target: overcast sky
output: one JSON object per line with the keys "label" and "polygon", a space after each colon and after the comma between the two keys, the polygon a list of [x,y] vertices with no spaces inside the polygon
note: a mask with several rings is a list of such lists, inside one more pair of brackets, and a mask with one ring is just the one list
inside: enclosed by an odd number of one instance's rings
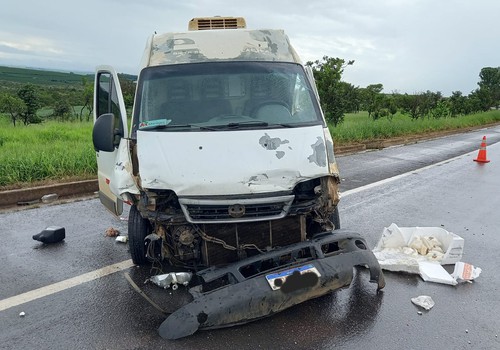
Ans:
{"label": "overcast sky", "polygon": [[321,59],[324,55],[355,61],[354,65],[346,68],[342,79],[362,88],[370,84],[382,83],[387,94],[395,90],[402,92],[440,91],[447,97],[454,91],[461,91],[466,95],[477,88],[479,69],[489,66],[500,67],[500,0],[288,0],[199,0],[3,0],[0,12],[0,64],[77,71],[93,71],[97,64],[112,64],[118,72],[137,74],[147,37],[155,31],[159,33],[185,31],[189,20],[194,17],[216,15],[245,17],[249,29],[284,29],[303,61]]}

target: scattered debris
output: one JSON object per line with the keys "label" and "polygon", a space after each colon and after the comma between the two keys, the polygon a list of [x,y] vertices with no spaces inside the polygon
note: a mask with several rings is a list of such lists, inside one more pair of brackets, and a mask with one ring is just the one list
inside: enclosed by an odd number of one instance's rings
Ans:
{"label": "scattered debris", "polygon": [[430,296],[422,295],[420,296],[413,298],[411,298],[412,303],[425,309],[425,310],[429,310],[436,304]]}
{"label": "scattered debris", "polygon": [[120,235],[120,231],[112,227],[108,227],[105,231],[105,236],[108,237],[115,237]]}
{"label": "scattered debris", "polygon": [[47,244],[60,242],[61,241],[65,239],[65,228],[61,227],[51,226],[45,229],[39,233],[35,235],[32,236],[33,239]]}
{"label": "scattered debris", "polygon": [[[393,223],[388,227],[384,228],[381,238],[373,251],[382,269],[393,271],[399,271],[418,274],[426,281],[455,285],[461,282],[470,281],[479,276],[481,269],[475,268],[471,265],[460,262],[462,256],[464,244],[463,238],[440,227],[399,227]],[[451,275],[440,265],[455,264],[455,272]]]}
{"label": "scattered debris", "polygon": [[451,285],[456,285],[457,282],[439,263],[426,261],[420,261],[419,264],[419,273],[423,280],[426,281],[446,284]]}
{"label": "scattered debris", "polygon": [[470,282],[479,276],[482,271],[482,269],[478,267],[474,267],[473,265],[466,263],[461,262],[457,262],[455,265],[454,271],[451,275],[458,283],[465,282]]}
{"label": "scattered debris", "polygon": [[373,251],[379,261],[381,268],[391,271],[402,271],[412,273],[419,273],[419,261],[435,261],[443,265],[455,263],[461,259],[463,251],[464,243],[463,238],[440,227],[399,227],[393,223],[388,227],[384,228],[381,238]]}
{"label": "scattered debris", "polygon": [[119,242],[126,243],[128,242],[128,236],[126,235],[122,235],[124,236],[117,236],[115,240]]}
{"label": "scattered debris", "polygon": [[145,283],[149,282],[149,281],[165,289],[172,287],[172,291],[178,289],[179,284],[186,286],[188,285],[192,277],[192,273],[188,272],[173,272],[170,273],[159,275],[154,276],[145,281]]}
{"label": "scattered debris", "polygon": [[457,262],[454,267],[454,272],[450,275],[440,264],[429,262],[419,262],[420,274],[424,281],[434,282],[452,285],[456,285],[460,283],[467,282],[472,283],[472,281],[479,276],[482,271],[482,269],[467,263]]}
{"label": "scattered debris", "polygon": [[42,202],[45,203],[50,203],[56,201],[58,198],[58,194],[52,193],[54,194],[48,194],[41,197]]}
{"label": "scattered debris", "polygon": [[20,318],[21,317],[23,317],[27,314],[24,312],[25,311],[19,313]]}

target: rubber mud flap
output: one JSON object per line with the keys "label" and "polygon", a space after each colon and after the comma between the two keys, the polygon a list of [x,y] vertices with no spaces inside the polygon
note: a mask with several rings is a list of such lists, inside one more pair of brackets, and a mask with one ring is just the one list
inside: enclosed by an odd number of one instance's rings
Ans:
{"label": "rubber mud flap", "polygon": [[185,310],[180,310],[174,313],[165,319],[158,329],[158,332],[161,337],[165,339],[173,340],[177,339],[191,335],[197,331],[199,327],[200,323],[197,317],[191,314]]}

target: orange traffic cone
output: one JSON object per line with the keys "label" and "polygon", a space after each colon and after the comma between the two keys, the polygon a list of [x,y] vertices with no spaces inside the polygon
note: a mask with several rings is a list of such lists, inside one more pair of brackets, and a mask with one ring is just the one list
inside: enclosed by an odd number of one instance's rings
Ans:
{"label": "orange traffic cone", "polygon": [[479,149],[478,155],[476,159],[474,159],[474,161],[482,163],[487,163],[491,161],[487,159],[486,142],[486,136],[483,136],[483,138],[482,142],[480,146],[480,151]]}

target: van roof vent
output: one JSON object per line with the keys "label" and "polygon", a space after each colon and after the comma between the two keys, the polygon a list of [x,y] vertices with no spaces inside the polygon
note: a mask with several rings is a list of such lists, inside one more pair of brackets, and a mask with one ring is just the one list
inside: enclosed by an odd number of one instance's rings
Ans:
{"label": "van roof vent", "polygon": [[192,31],[201,30],[224,29],[231,29],[246,28],[246,23],[244,17],[223,17],[217,16],[215,17],[204,17],[194,18],[189,21],[188,30]]}

